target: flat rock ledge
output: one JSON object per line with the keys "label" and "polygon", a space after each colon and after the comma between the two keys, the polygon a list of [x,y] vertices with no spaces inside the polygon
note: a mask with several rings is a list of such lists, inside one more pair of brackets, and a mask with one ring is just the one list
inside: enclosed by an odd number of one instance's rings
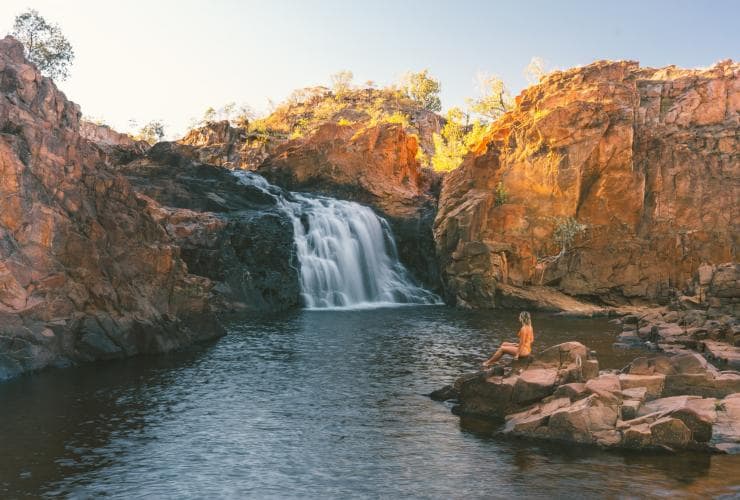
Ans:
{"label": "flat rock ledge", "polygon": [[463,375],[452,385],[431,393],[433,399],[454,401],[453,413],[504,420],[502,431],[504,435],[579,443],[613,449],[661,449],[670,451],[693,450],[720,453],[740,454],[740,372],[718,370],[697,353],[689,352],[659,354],[638,358],[621,370],[600,370],[594,353],[578,342],[567,342],[547,349],[528,362],[516,362],[509,366],[496,366],[491,370]]}

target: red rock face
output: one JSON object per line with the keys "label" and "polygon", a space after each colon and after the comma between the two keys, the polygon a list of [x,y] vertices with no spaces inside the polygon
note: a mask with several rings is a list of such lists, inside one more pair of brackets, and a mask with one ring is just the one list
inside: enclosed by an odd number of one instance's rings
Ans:
{"label": "red rock face", "polygon": [[[445,178],[435,225],[435,235],[449,299],[470,307],[491,307],[497,304],[496,294],[508,286],[551,285],[570,295],[596,297],[610,304],[637,299],[658,300],[672,288],[682,288],[702,262],[717,263],[735,260],[738,230],[737,201],[740,197],[738,139],[740,100],[740,65],[727,61],[702,70],[640,68],[635,62],[604,62],[550,75],[518,96],[516,108],[494,123],[488,135],[460,167]],[[557,224],[569,216],[588,226],[561,258],[554,258],[561,249],[552,237]],[[500,181],[509,195],[506,203],[497,205],[495,190]]]}
{"label": "red rock face", "polygon": [[65,98],[52,82],[24,59],[22,46],[10,37],[0,40],[0,249],[0,379],[51,364],[119,356],[147,351],[163,351],[222,332],[211,316],[207,302],[211,281],[188,274],[178,250],[161,226],[144,209],[148,203],[132,190],[129,183],[105,164],[110,159],[105,152],[80,136],[79,107]]}
{"label": "red rock face", "polygon": [[279,147],[256,171],[280,185],[293,190],[317,191],[370,204],[391,216],[408,216],[418,209],[420,198],[428,198],[423,179],[422,170],[416,159],[418,144],[416,136],[407,134],[399,124],[384,124],[368,127],[341,126],[333,123],[325,123],[319,127],[316,133],[304,138],[291,141]]}

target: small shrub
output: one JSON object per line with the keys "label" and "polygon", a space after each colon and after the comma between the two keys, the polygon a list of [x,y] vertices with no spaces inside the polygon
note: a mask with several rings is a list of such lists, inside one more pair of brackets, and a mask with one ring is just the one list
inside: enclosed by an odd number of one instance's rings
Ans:
{"label": "small shrub", "polygon": [[340,118],[338,122],[336,123],[340,126],[350,126],[354,124],[355,122],[352,121],[345,118]]}
{"label": "small shrub", "polygon": [[560,255],[563,255],[572,243],[576,236],[582,233],[586,230],[587,226],[578,222],[575,218],[571,217],[563,219],[559,219],[553,234],[554,241],[561,246]]}
{"label": "small shrub", "polygon": [[392,123],[399,124],[406,128],[410,127],[410,119],[407,115],[397,111],[392,114],[385,117],[384,120],[388,123]]}
{"label": "small shrub", "polygon": [[499,181],[496,186],[494,191],[495,197],[494,202],[495,206],[500,206],[508,202],[508,192],[502,181]]}

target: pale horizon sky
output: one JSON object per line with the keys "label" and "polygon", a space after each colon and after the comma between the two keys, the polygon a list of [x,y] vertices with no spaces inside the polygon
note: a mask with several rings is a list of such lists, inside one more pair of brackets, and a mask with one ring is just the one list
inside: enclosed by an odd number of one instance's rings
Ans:
{"label": "pale horizon sky", "polygon": [[14,16],[32,7],[49,21],[59,24],[77,53],[68,80],[56,83],[70,99],[80,104],[84,115],[102,119],[120,131],[129,131],[130,118],[142,123],[156,118],[165,121],[169,138],[180,137],[191,119],[201,117],[206,107],[245,102],[260,112],[268,111],[268,98],[279,103],[296,88],[329,84],[329,75],[346,68],[354,73],[356,83],[372,80],[383,86],[395,82],[405,71],[427,69],[442,82],[442,107],[463,106],[466,98],[476,95],[474,79],[478,71],[501,76],[515,95],[527,85],[523,71],[533,56],[542,57],[550,69],[564,69],[602,59],[633,59],[645,66],[703,67],[740,54],[740,36],[736,25],[740,15],[740,1],[628,0],[601,4],[593,1],[484,1],[362,0],[183,1],[3,0],[0,4],[0,36],[10,33]]}

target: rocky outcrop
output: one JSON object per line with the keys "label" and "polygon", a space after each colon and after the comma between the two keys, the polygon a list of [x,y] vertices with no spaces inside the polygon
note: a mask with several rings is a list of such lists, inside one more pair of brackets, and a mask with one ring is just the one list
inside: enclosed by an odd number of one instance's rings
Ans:
{"label": "rocky outcrop", "polygon": [[458,404],[452,410],[458,414],[500,418],[505,422],[501,432],[505,435],[588,444],[608,448],[660,448],[672,451],[690,449],[717,452],[740,453],[740,429],[737,425],[740,409],[740,372],[720,372],[695,353],[638,358],[620,372],[598,370],[598,361],[586,347],[576,342],[568,342],[545,350],[530,362],[514,366],[499,366],[490,371],[462,376],[451,386],[431,394],[435,399],[456,399]]}
{"label": "rocky outcrop", "polygon": [[416,136],[408,134],[401,125],[385,123],[369,127],[363,125],[349,126],[327,123],[318,128],[315,134],[290,141],[280,147],[258,167],[257,172],[272,182],[289,190],[310,192],[358,202],[372,207],[389,221],[397,241],[400,259],[415,276],[431,288],[437,288],[438,277],[432,230],[435,208],[435,190],[440,180],[433,172],[421,168],[416,158],[419,145]]}
{"label": "rocky outcrop", "polygon": [[180,249],[180,254],[190,272],[207,278],[215,284],[211,305],[219,310],[279,311],[299,306],[300,291],[292,222],[278,205],[277,197],[283,194],[278,187],[270,187],[275,197],[253,186],[241,183],[236,175],[226,169],[193,161],[191,149],[174,143],[160,143],[151,148],[145,157],[122,166],[118,169],[147,203],[146,209],[165,229],[168,235]]}
{"label": "rocky outcrop", "polygon": [[618,339],[617,346],[639,346],[661,351],[674,352],[693,350],[700,352],[718,365],[740,370],[740,323],[738,319],[738,308],[740,304],[740,266],[731,262],[715,266],[704,264],[700,265],[694,279],[685,292],[692,295],[679,295],[673,298],[667,307],[647,310],[636,314],[629,314],[614,321],[621,324],[623,330]]}
{"label": "rocky outcrop", "polygon": [[111,358],[143,352],[161,352],[224,333],[207,304],[214,284],[207,278],[189,273],[178,247],[160,223],[145,208],[149,202],[137,194],[128,181],[107,164],[109,157],[104,151],[80,135],[80,109],[23,58],[23,47],[9,36],[0,41],[0,231],[0,380],[28,370],[86,360]]}
{"label": "rocky outcrop", "polygon": [[142,152],[149,148],[149,144],[145,141],[137,140],[127,134],[121,133],[116,131],[107,125],[85,121],[81,121],[79,130],[81,137],[99,146],[126,149],[137,150]]}
{"label": "rocky outcrop", "polygon": [[[735,259],[738,233],[737,200],[740,196],[738,133],[740,102],[740,65],[729,60],[701,70],[640,68],[636,62],[603,62],[549,75],[541,83],[525,90],[517,99],[515,108],[494,123],[487,135],[462,164],[445,178],[435,225],[435,235],[448,300],[467,307],[495,307],[509,291],[498,284],[519,288],[545,284],[565,293],[615,305],[642,300],[667,301],[670,289],[682,289],[703,262],[717,264]],[[573,239],[565,247],[553,236],[571,217],[586,228],[572,233]]]}
{"label": "rocky outcrop", "polygon": [[202,163],[221,166],[228,168],[254,169],[280,144],[286,140],[278,136],[269,136],[254,132],[250,132],[247,128],[232,126],[228,120],[214,122],[207,122],[202,126],[191,130],[177,143],[187,146],[191,146],[189,154]]}

